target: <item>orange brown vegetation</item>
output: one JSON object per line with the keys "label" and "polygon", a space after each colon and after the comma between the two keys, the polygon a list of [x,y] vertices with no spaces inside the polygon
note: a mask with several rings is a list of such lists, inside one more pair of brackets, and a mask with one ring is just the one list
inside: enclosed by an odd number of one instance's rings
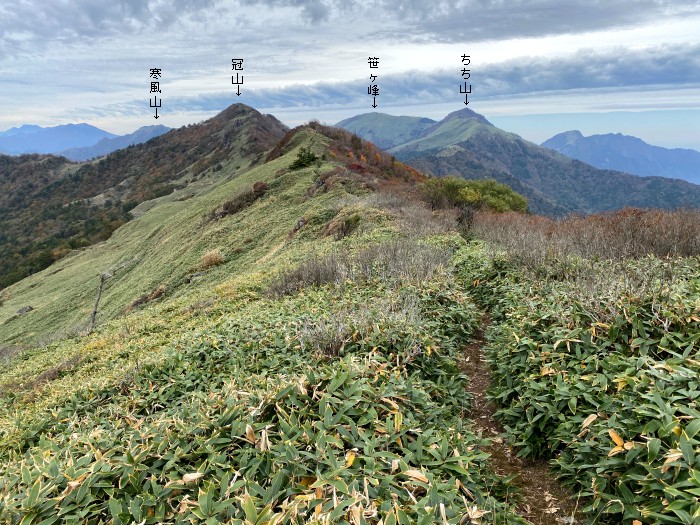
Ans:
{"label": "orange brown vegetation", "polygon": [[153,301],[163,296],[166,292],[166,288],[164,285],[160,285],[149,293],[142,296],[132,303],[128,309],[130,311],[135,308]]}
{"label": "orange brown vegetation", "polygon": [[222,253],[219,249],[215,249],[207,252],[203,255],[200,264],[201,268],[205,270],[214,266],[218,266],[224,262],[224,257]]}
{"label": "orange brown vegetation", "polygon": [[627,208],[622,210],[586,216],[576,216],[558,220],[545,217],[515,213],[499,213],[481,212],[476,214],[472,230],[473,235],[503,247],[524,262],[535,265],[544,264],[548,260],[560,259],[573,256],[614,260],[651,255],[663,257],[700,255],[700,211],[691,210],[668,211]]}

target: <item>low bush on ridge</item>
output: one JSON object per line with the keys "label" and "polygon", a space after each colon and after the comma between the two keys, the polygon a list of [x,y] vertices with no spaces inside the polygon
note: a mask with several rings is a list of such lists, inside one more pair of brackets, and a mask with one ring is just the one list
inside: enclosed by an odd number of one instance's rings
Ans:
{"label": "low bush on ridge", "polygon": [[447,176],[449,177],[430,178],[421,184],[421,188],[424,199],[430,204],[433,209],[443,207],[453,206],[489,210],[500,213],[513,211],[523,213],[527,212],[527,198],[519,194],[506,185],[499,183],[493,179],[468,180],[457,177]]}
{"label": "low bush on ridge", "polygon": [[213,249],[215,250],[210,250],[203,254],[201,259],[200,264],[201,269],[205,270],[210,268],[216,266],[223,264],[225,260],[223,254],[220,249]]}
{"label": "low bush on ridge", "polygon": [[229,215],[232,215],[250,206],[256,201],[264,196],[269,189],[269,184],[259,181],[254,183],[252,189],[247,191],[243,191],[228,201],[224,202],[220,209],[218,208],[211,211],[206,218],[207,223],[214,220],[219,220]]}

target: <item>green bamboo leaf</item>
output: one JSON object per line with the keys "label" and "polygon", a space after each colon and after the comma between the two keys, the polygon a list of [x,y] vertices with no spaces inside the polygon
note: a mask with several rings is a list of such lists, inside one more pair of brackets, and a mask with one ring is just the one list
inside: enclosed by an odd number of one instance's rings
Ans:
{"label": "green bamboo leaf", "polygon": [[338,479],[333,479],[335,480],[327,480],[326,483],[330,485],[336,489],[339,492],[343,494],[347,494],[349,493],[349,489],[347,484],[342,480]]}
{"label": "green bamboo leaf", "polygon": [[396,512],[398,519],[399,524],[402,525],[410,525],[413,523],[412,522],[407,514],[402,510],[400,508],[396,508]]}
{"label": "green bamboo leaf", "polygon": [[27,509],[31,509],[36,506],[41,488],[41,479],[37,478],[32,485],[28,493],[27,498],[23,502],[23,507]]}
{"label": "green bamboo leaf", "polygon": [[686,436],[690,439],[694,438],[700,431],[700,418],[696,418],[691,421],[685,428],[685,432]]}
{"label": "green bamboo leaf", "polygon": [[393,510],[389,512],[388,512],[384,520],[384,525],[397,525],[397,522],[395,514]]}
{"label": "green bamboo leaf", "polygon": [[695,453],[693,445],[688,439],[685,435],[681,435],[679,439],[679,447],[683,455],[685,462],[689,465],[693,465],[695,461]]}
{"label": "green bamboo leaf", "polygon": [[654,439],[649,440],[647,444],[648,452],[648,461],[651,463],[658,457],[661,445],[661,440],[657,438],[652,438]]}
{"label": "green bamboo leaf", "polygon": [[246,520],[253,524],[255,524],[258,518],[258,515],[256,507],[252,497],[248,494],[244,494],[242,507],[246,516]]}
{"label": "green bamboo leaf", "polygon": [[37,525],[52,525],[57,522],[60,518],[56,515],[52,516],[50,516],[39,522]]}

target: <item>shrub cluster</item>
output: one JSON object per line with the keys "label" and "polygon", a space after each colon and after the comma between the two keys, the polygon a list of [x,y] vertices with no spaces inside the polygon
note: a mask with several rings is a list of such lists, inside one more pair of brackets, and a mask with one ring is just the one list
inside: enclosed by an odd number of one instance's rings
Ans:
{"label": "shrub cluster", "polygon": [[456,177],[446,177],[442,178],[432,178],[425,181],[421,186],[423,196],[432,208],[437,208],[451,206],[466,206],[476,209],[486,209],[501,213],[510,211],[514,211],[523,213],[527,211],[527,199],[514,191],[504,184],[499,183],[492,179],[476,180],[467,180]]}
{"label": "shrub cluster", "polygon": [[208,250],[201,258],[200,267],[204,270],[222,264],[225,260],[223,255],[220,249]]}
{"label": "shrub cluster", "polygon": [[290,169],[295,170],[301,169],[309,166],[318,160],[318,158],[309,148],[305,147],[301,147],[298,152],[295,160],[290,165]]}

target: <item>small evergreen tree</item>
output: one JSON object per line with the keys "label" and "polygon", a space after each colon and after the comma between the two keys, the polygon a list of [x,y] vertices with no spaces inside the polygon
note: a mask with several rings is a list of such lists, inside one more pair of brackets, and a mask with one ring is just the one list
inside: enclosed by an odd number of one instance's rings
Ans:
{"label": "small evergreen tree", "polygon": [[305,147],[301,147],[297,154],[297,156],[290,166],[290,169],[295,170],[303,168],[308,166],[315,162],[318,158],[309,148]]}

